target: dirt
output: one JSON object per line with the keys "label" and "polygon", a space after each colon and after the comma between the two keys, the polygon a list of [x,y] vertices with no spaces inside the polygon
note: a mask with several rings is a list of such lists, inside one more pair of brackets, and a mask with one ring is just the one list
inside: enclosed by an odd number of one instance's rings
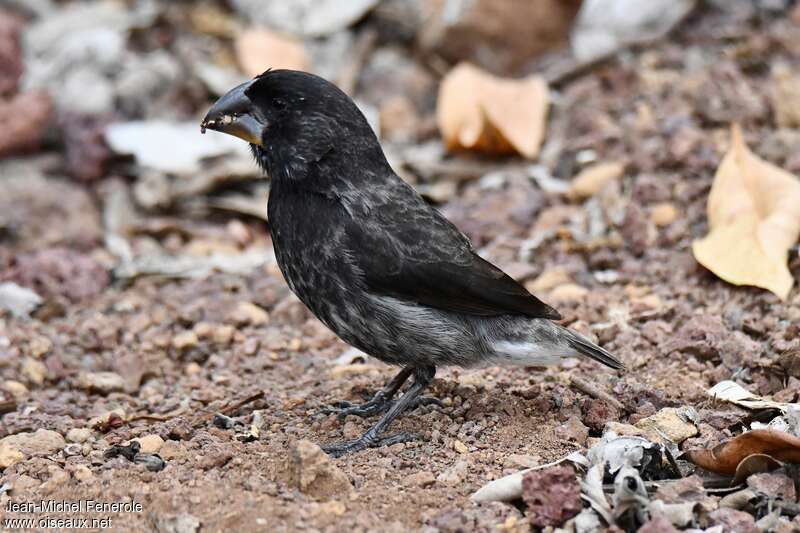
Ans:
{"label": "dirt", "polygon": [[[392,430],[419,433],[421,440],[332,459],[314,455],[313,445],[353,438],[375,421],[322,414],[336,400],[358,401],[387,382],[397,370],[373,360],[336,362],[348,350],[290,294],[273,262],[244,275],[220,274],[197,280],[151,277],[108,281],[110,259],[96,227],[104,196],[87,192],[88,182],[58,181],[75,207],[54,215],[44,191],[32,196],[17,182],[0,231],[0,280],[14,280],[40,291],[48,302],[30,320],[0,314],[0,369],[5,397],[14,407],[1,418],[0,437],[47,428],[65,436],[77,427],[91,429],[65,451],[29,456],[2,471],[3,499],[17,502],[47,500],[133,501],[142,504],[141,512],[106,513],[119,530],[202,531],[274,530],[381,531],[528,530],[527,520],[513,504],[473,504],[468,496],[488,481],[526,467],[559,459],[596,437],[607,420],[632,423],[667,406],[693,405],[702,414],[700,439],[723,436],[737,421],[714,414],[704,391],[721,380],[736,377],[757,393],[797,402],[800,387],[791,387],[785,353],[799,348],[800,292],[795,288],[785,302],[763,290],[728,285],[695,263],[689,246],[707,230],[705,204],[716,166],[725,150],[730,121],[741,123],[754,150],[792,172],[800,171],[796,147],[776,142],[769,95],[771,63],[799,64],[800,25],[786,16],[757,15],[758,23],[708,8],[663,41],[629,51],[561,84],[545,142],[561,142],[550,169],[556,178],[568,180],[580,170],[582,157],[626,163],[625,176],[582,205],[513,179],[522,161],[506,160],[510,176],[498,185],[484,179],[461,184],[443,208],[480,244],[485,255],[526,282],[560,268],[571,281],[539,295],[562,312],[564,323],[592,336],[629,368],[615,373],[590,361],[571,361],[558,368],[439,369],[430,393],[444,403],[417,408],[393,424]],[[110,446],[150,434],[165,440],[157,451],[167,466],[158,472],[123,457],[103,457]],[[571,388],[570,377],[579,376],[620,400],[623,410]],[[247,218],[248,239],[270,244],[266,224]],[[228,221],[208,219],[218,238],[234,241]],[[244,424],[225,429],[212,423],[220,411]],[[675,209],[674,221],[652,216],[666,204]],[[732,511],[718,515],[720,524],[747,520]],[[797,247],[789,259],[795,280],[800,274]],[[259,434],[242,437],[256,418]],[[36,158],[17,161],[16,165],[44,165]],[[169,246],[170,233],[168,228],[157,237]],[[48,220],[37,234],[25,229]]]}

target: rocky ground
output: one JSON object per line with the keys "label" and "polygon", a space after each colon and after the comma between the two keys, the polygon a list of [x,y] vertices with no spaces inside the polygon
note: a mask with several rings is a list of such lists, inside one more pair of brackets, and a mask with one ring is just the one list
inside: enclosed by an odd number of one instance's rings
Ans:
{"label": "rocky ground", "polygon": [[[387,145],[405,172],[489,257],[563,314],[565,323],[591,337],[623,361],[628,370],[616,373],[589,361],[571,361],[558,368],[440,369],[430,392],[444,403],[415,409],[392,427],[421,434],[421,440],[329,460],[316,445],[360,436],[374,421],[323,413],[335,400],[358,400],[383,385],[397,370],[354,352],[317,321],[287,289],[272,256],[267,222],[257,212],[267,201],[260,182],[219,181],[184,192],[116,157],[102,140],[102,126],[123,116],[152,119],[157,109],[73,114],[58,109],[58,135],[0,162],[0,280],[31,289],[42,299],[28,317],[0,311],[0,336],[2,501],[136,501],[143,510],[110,514],[115,528],[185,532],[230,530],[527,531],[532,527],[524,503],[472,503],[470,495],[489,481],[524,468],[554,461],[597,441],[609,421],[633,425],[669,406],[695,408],[694,434],[680,449],[706,448],[740,432],[753,413],[711,400],[705,392],[720,381],[734,379],[752,392],[781,402],[796,402],[800,393],[800,292],[794,288],[784,302],[765,290],[729,285],[696,263],[690,245],[707,232],[706,205],[713,176],[728,145],[730,123],[740,123],[753,152],[796,175],[800,172],[800,92],[780,91],[785,74],[800,67],[800,12],[797,7],[751,8],[751,2],[733,2],[735,9],[705,4],[662,41],[626,49],[612,58],[551,80],[552,104],[543,151],[535,165],[514,157],[444,156],[429,119],[438,73],[422,60],[395,57],[404,49],[385,44],[382,32],[355,74],[365,105],[381,106],[383,71],[393,70],[420,118],[410,126],[380,110],[390,132]],[[604,161],[622,166],[622,174],[598,190],[565,194],[571,179],[583,169]],[[132,46],[152,50],[160,37],[177,51],[181,47],[163,37],[183,20],[178,9],[131,33]],[[711,514],[701,526],[722,525],[726,531],[754,531],[758,515],[715,509],[720,497],[709,496]],[[196,118],[211,99],[191,83],[194,91],[164,96],[164,106],[200,102],[171,116]],[[220,191],[251,199],[244,207],[215,211],[208,206],[225,197]],[[353,31],[354,40],[381,21],[367,19]],[[793,277],[800,275],[797,246],[788,255]],[[125,446],[132,439],[140,439],[139,454]],[[792,531],[787,513],[780,531]]]}

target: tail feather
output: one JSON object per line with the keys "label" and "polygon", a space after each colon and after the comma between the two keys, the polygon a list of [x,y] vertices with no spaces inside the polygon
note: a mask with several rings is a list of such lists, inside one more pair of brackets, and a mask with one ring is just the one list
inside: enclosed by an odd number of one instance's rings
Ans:
{"label": "tail feather", "polygon": [[580,353],[589,357],[613,369],[625,369],[624,364],[607,351],[591,342],[575,334],[570,337],[568,341],[571,347]]}

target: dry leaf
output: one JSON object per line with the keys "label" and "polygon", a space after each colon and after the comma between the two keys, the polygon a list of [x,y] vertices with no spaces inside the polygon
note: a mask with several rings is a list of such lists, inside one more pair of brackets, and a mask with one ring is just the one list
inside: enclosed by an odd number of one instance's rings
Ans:
{"label": "dry leaf", "polygon": [[592,196],[601,190],[605,185],[611,181],[621,177],[625,168],[623,164],[618,162],[606,162],[592,165],[586,168],[573,178],[567,194],[570,198],[577,199],[584,199]]}
{"label": "dry leaf", "polygon": [[737,485],[745,482],[750,475],[768,472],[775,470],[781,467],[781,463],[768,455],[755,453],[746,457],[737,465],[733,485]]}
{"label": "dry leaf", "polygon": [[779,409],[784,412],[793,404],[782,402],[778,402],[765,399],[750,392],[743,387],[732,381],[725,380],[717,384],[707,391],[708,395],[715,399],[724,400],[748,409]]}
{"label": "dry leaf", "polygon": [[553,462],[525,469],[492,481],[488,483],[472,494],[471,499],[476,502],[501,501],[511,501],[520,497],[523,491],[522,482],[524,475],[532,471],[540,470],[556,466],[566,462],[583,467],[588,467],[589,465],[585,457],[579,452],[573,452],[567,456]]}
{"label": "dry leaf", "polygon": [[532,76],[519,80],[498,78],[467,63],[462,63],[449,72],[440,86],[437,107],[437,122],[444,140],[449,149],[469,149],[495,154],[512,153],[516,152],[528,158],[534,158],[538,154],[543,139],[548,107],[548,90],[546,82],[538,77]]}
{"label": "dry leaf", "polygon": [[723,474],[734,475],[741,462],[753,454],[762,454],[779,461],[795,463],[800,463],[800,438],[780,431],[773,430],[759,429],[742,434],[729,441],[719,444],[710,450],[704,449],[690,450],[685,454],[690,461],[703,468],[710,471]]}
{"label": "dry leaf", "polygon": [[748,149],[743,140],[741,129],[735,124],[732,128],[732,145],[717,171],[708,200],[709,234],[693,244],[694,255],[698,262],[724,280],[736,285],[751,285],[767,289],[785,300],[794,282],[787,266],[788,251],[800,234],[800,180],[791,174],[759,158]]}
{"label": "dry leaf", "polygon": [[236,56],[242,71],[249,76],[256,76],[269,68],[278,69],[309,70],[310,62],[302,42],[265,29],[252,28],[243,31],[238,35],[234,43]]}

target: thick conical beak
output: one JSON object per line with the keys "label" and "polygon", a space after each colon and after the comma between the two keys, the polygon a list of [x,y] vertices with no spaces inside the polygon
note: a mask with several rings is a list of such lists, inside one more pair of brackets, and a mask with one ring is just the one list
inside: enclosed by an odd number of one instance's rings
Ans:
{"label": "thick conical beak", "polygon": [[265,120],[259,116],[252,102],[244,93],[254,81],[250,81],[236,87],[221,97],[210,109],[201,124],[201,133],[208,129],[236,136],[250,143],[261,146],[264,130],[267,125]]}

